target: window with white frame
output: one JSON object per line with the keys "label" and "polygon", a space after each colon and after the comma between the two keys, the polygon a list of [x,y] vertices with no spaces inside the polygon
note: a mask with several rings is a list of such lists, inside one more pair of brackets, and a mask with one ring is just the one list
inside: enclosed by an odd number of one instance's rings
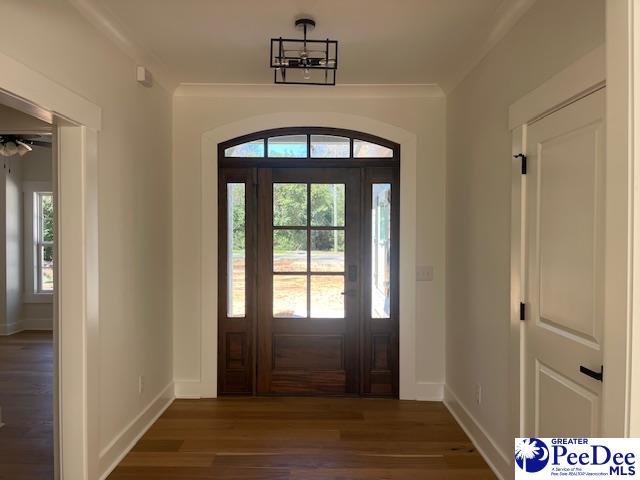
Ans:
{"label": "window with white frame", "polygon": [[54,236],[54,204],[51,186],[48,182],[25,182],[24,188],[25,196],[24,215],[25,219],[25,301],[29,303],[34,302],[51,302],[54,290],[54,263],[55,259]]}
{"label": "window with white frame", "polygon": [[35,208],[34,211],[36,217],[34,222],[35,232],[34,244],[36,251],[36,264],[33,266],[37,276],[35,286],[37,293],[49,293],[53,292],[54,286],[54,277],[53,273],[54,263],[53,226],[54,222],[53,215],[53,196],[51,192],[35,192],[34,203]]}

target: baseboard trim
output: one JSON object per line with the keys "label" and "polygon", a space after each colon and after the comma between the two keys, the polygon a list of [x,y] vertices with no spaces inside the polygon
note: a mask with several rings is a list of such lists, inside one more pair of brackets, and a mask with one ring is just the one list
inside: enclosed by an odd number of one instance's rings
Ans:
{"label": "baseboard trim", "polygon": [[22,321],[22,330],[47,331],[53,331],[53,318],[24,318]]}
{"label": "baseboard trim", "polygon": [[21,332],[24,328],[21,320],[10,324],[0,324],[0,336],[7,336],[15,334]]}
{"label": "baseboard trim", "polygon": [[125,427],[100,453],[99,462],[100,480],[104,480],[111,473],[130,450],[134,447],[136,443],[169,406],[175,398],[174,391],[174,383],[170,382],[147,406],[144,410]]}
{"label": "baseboard trim", "polygon": [[[177,380],[175,383],[175,399],[182,399],[216,398],[216,385],[202,382],[198,380]],[[402,398],[405,399],[423,401],[443,401],[444,397],[444,384],[433,382],[416,382],[414,393],[411,398]]]}
{"label": "baseboard trim", "polygon": [[513,478],[513,467],[509,458],[502,452],[493,439],[473,416],[458,399],[458,398],[449,387],[445,385],[444,390],[444,404],[470,439],[478,451],[482,456],[499,479],[504,480]]}
{"label": "baseboard trim", "polygon": [[175,398],[180,399],[198,399],[203,397],[202,392],[202,383],[198,380],[181,380],[175,382]]}
{"label": "baseboard trim", "polygon": [[416,382],[416,400],[421,401],[443,401],[444,397],[444,384],[440,383],[430,382],[422,382],[418,381],[420,382]]}

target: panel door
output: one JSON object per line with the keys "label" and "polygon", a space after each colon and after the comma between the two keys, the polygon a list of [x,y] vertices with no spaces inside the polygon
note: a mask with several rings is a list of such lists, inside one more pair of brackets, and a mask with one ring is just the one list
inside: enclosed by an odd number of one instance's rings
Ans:
{"label": "panel door", "polygon": [[358,367],[359,350],[358,337],[360,311],[360,174],[358,169],[259,169],[258,298],[258,394],[357,394],[359,390]]}
{"label": "panel door", "polygon": [[527,436],[598,436],[600,429],[602,382],[587,373],[601,373],[604,304],[605,146],[605,91],[600,90],[546,117],[530,126],[527,133],[528,172],[526,178],[527,204],[526,269],[527,273],[526,298],[528,311],[525,326],[525,424]]}

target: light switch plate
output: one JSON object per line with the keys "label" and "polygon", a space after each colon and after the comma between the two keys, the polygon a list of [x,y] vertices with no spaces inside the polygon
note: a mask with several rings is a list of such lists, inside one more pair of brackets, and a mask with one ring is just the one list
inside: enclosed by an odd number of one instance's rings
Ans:
{"label": "light switch plate", "polygon": [[427,265],[421,265],[416,267],[416,280],[422,282],[428,282],[433,281],[434,277],[434,270],[433,266]]}

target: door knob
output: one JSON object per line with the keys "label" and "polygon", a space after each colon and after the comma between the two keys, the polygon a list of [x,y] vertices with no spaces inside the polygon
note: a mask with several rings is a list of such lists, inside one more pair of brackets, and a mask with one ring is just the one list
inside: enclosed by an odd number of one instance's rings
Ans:
{"label": "door knob", "polygon": [[346,295],[350,297],[354,297],[356,294],[356,290],[354,289],[351,289],[341,292],[341,295]]}
{"label": "door knob", "polygon": [[586,367],[581,365],[580,368],[580,372],[592,378],[601,382],[603,381],[603,366],[601,366],[601,368],[599,372],[594,371]]}

